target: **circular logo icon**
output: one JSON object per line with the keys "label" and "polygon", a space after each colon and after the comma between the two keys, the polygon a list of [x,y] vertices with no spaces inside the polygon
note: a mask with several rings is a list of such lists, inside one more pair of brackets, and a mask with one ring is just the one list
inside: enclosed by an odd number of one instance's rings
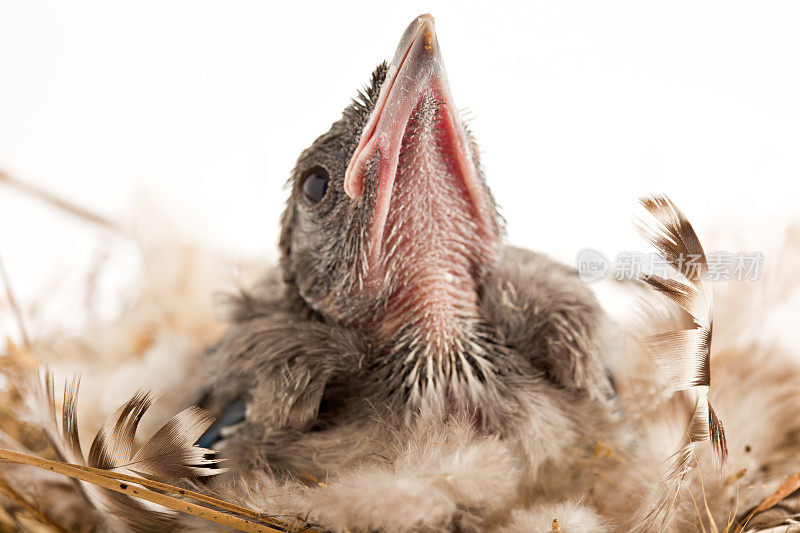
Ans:
{"label": "circular logo icon", "polygon": [[605,278],[609,269],[609,261],[602,253],[597,250],[590,248],[586,248],[580,251],[576,259],[576,267],[578,271],[580,279],[585,283],[591,283]]}

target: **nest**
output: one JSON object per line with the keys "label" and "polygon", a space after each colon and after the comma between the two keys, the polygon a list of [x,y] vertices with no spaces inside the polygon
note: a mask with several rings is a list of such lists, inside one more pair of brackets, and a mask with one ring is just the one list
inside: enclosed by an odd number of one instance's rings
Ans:
{"label": "nest", "polygon": [[[115,386],[129,380],[132,367],[141,381],[129,386],[166,389],[192,386],[186,371],[198,355],[217,340],[226,327],[214,316],[209,288],[231,264],[181,240],[164,240],[147,244],[158,265],[149,264],[134,288],[134,297],[117,318],[88,324],[78,334],[53,334],[43,337],[27,329],[10,280],[1,268],[8,307],[16,316],[21,342],[6,341],[0,361],[3,379],[0,384],[0,461],[10,463],[0,470],[0,530],[73,531],[101,523],[87,516],[96,511],[77,487],[95,486],[194,518],[193,527],[207,529],[217,524],[245,531],[309,531],[334,528],[343,531],[369,529],[371,520],[356,508],[344,513],[342,501],[356,501],[393,478],[345,476],[324,481],[305,474],[293,488],[267,484],[270,497],[251,494],[253,487],[228,487],[216,495],[195,481],[171,481],[91,467],[79,461],[65,461],[42,424],[31,417],[30,376],[43,366],[53,369],[57,382],[79,372],[84,374],[80,433],[95,434],[109,415],[133,391]],[[711,451],[700,451],[692,458],[701,467],[685,479],[677,511],[685,515],[669,522],[669,529],[713,531],[746,530],[771,524],[758,518],[781,506],[800,488],[800,447],[793,418],[800,407],[800,395],[788,393],[800,385],[800,362],[776,344],[750,341],[726,344],[712,363],[720,392],[713,399],[730,434],[731,457],[721,477],[711,465]],[[554,468],[550,485],[554,494],[580,485],[578,500],[509,510],[494,522],[497,530],[522,531],[545,526],[552,531],[582,531],[600,527],[620,530],[626,514],[643,518],[662,492],[665,440],[679,442],[684,435],[673,428],[681,423],[661,424],[671,404],[653,391],[652,367],[632,365],[620,373],[620,403],[634,415],[645,451],[625,449],[626,436],[614,442],[598,440],[592,449],[578,452],[566,472]],[[457,506],[463,504],[453,486],[474,482],[488,486],[506,476],[507,465],[492,444],[453,439],[462,470],[475,466],[463,460],[470,450],[481,450],[476,455],[495,459],[479,463],[486,472],[448,473],[442,466],[442,436],[431,429],[421,432],[412,448],[392,459],[395,471],[415,461],[412,467],[446,489]],[[124,236],[120,226],[0,173],[0,181],[22,188],[59,209]],[[184,406],[168,394],[152,408],[153,416],[144,420],[140,433],[151,435]],[[282,490],[299,494],[312,509],[305,514],[289,509],[280,513]],[[163,351],[168,350],[175,377],[172,381],[151,381],[164,362]],[[753,411],[742,411],[736,385],[755,395]],[[257,264],[238,264],[244,280],[258,275]],[[71,407],[69,393],[62,405],[51,405],[58,418]],[[739,293],[727,299],[728,305],[747,305]],[[759,440],[750,435],[773,431],[774,437]],[[402,506],[404,493],[385,496]],[[52,484],[60,475],[77,483]],[[438,529],[422,518],[420,529]],[[307,489],[323,495],[309,498]],[[608,515],[621,521],[610,525]],[[140,529],[153,529],[143,522]]]}

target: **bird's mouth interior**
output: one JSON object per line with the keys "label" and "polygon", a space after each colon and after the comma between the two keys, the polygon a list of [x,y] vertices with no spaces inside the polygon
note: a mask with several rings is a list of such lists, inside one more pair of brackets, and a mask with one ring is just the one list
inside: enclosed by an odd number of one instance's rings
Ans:
{"label": "bird's mouth interior", "polygon": [[479,176],[471,145],[449,91],[432,17],[424,15],[417,18],[406,30],[388,71],[373,112],[363,130],[359,144],[348,165],[343,188],[351,198],[361,202],[367,180],[376,180],[368,252],[368,282],[391,281],[394,288],[386,307],[389,315],[381,318],[387,329],[395,331],[404,325],[413,312],[425,317],[426,325],[437,331],[450,326],[451,319],[463,315],[471,315],[478,267],[493,258],[499,242],[499,232],[486,191]]}

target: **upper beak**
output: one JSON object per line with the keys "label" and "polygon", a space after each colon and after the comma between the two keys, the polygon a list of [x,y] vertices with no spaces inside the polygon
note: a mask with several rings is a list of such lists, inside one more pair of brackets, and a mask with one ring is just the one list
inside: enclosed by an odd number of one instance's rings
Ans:
{"label": "upper beak", "polygon": [[401,140],[408,120],[424,89],[431,85],[438,85],[438,89],[446,88],[445,74],[433,23],[433,17],[427,13],[416,18],[405,30],[389,68],[374,109],[369,120],[362,131],[360,142],[349,163],[344,182],[345,192],[352,198],[359,198],[363,189],[363,180],[360,171],[376,149],[380,150],[382,156],[391,157],[395,151],[399,152],[400,144],[396,140]]}
{"label": "upper beak", "polygon": [[365,170],[377,156],[377,194],[373,218],[370,256],[375,261],[380,252],[382,233],[385,225],[405,132],[410,119],[421,100],[429,94],[442,104],[441,119],[447,145],[440,148],[448,151],[471,199],[482,226],[490,233],[496,234],[497,230],[490,213],[486,195],[480,182],[468,139],[450,93],[432,16],[425,14],[416,18],[405,30],[389,68],[373,111],[361,134],[360,141],[347,167],[344,182],[344,190],[352,199],[359,199],[363,193]]}

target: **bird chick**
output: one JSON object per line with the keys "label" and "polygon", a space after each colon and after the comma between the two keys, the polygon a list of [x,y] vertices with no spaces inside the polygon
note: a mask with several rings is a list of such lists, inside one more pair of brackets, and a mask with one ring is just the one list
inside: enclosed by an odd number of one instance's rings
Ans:
{"label": "bird chick", "polygon": [[534,471],[546,461],[556,459],[592,427],[611,388],[597,347],[601,310],[591,292],[580,282],[575,271],[540,254],[503,245],[504,226],[481,169],[479,151],[453,103],[431,15],[415,18],[403,35],[392,62],[377,67],[367,88],[345,109],[341,118],[301,154],[289,182],[291,192],[281,223],[281,261],[260,286],[235,298],[231,329],[211,355],[209,385],[202,405],[222,415],[221,421],[201,439],[203,446],[215,446],[232,459],[234,469],[264,468],[283,473],[302,471],[320,475],[379,456],[415,422],[457,418],[469,421],[475,432],[517,442],[523,460]]}

